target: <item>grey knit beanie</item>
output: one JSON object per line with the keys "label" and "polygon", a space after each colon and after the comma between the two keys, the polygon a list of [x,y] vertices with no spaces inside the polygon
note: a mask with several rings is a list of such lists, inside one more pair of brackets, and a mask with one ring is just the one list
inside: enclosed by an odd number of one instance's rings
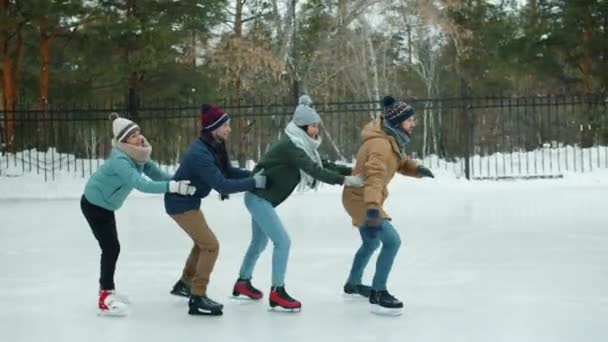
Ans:
{"label": "grey knit beanie", "polygon": [[296,125],[301,127],[309,125],[315,123],[321,123],[321,119],[319,115],[312,106],[313,103],[311,98],[307,95],[302,95],[299,99],[299,104],[296,108],[292,120]]}

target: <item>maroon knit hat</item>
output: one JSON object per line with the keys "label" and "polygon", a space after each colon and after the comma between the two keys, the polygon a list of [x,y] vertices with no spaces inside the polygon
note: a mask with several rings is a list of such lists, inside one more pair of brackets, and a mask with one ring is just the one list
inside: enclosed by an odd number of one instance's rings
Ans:
{"label": "maroon knit hat", "polygon": [[207,104],[203,104],[201,108],[201,120],[202,130],[210,132],[221,126],[229,120],[228,114],[224,112],[223,108],[216,106]]}

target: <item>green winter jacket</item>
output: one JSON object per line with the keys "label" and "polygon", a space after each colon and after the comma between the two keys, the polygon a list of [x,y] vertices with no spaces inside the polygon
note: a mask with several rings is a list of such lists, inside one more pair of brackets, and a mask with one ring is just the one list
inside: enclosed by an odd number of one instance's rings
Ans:
{"label": "green winter jacket", "polygon": [[303,150],[299,148],[291,141],[287,135],[283,135],[263,156],[252,172],[255,174],[262,170],[264,175],[267,177],[268,185],[268,189],[255,189],[252,192],[268,201],[275,207],[282,203],[293,191],[300,182],[300,169],[307,173],[315,179],[330,184],[343,184],[344,180],[344,176],[351,174],[352,168],[345,166],[341,166],[327,161],[323,161],[323,168],[314,162]]}

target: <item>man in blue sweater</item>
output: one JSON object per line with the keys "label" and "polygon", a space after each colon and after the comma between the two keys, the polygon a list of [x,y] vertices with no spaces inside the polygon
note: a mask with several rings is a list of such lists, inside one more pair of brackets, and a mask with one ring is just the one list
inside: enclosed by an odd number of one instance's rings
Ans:
{"label": "man in blue sweater", "polygon": [[258,188],[263,190],[266,186],[266,177],[259,174],[253,175],[250,171],[231,167],[226,148],[226,141],[231,131],[228,114],[220,107],[211,105],[203,105],[201,113],[202,128],[200,136],[190,146],[183,156],[180,166],[174,176],[174,180],[190,180],[193,186],[197,189],[194,196],[185,196],[177,194],[165,194],[165,210],[177,224],[192,238],[194,245],[184,267],[181,279],[176,283],[171,293],[175,295],[189,297],[189,315],[222,315],[223,305],[208,298],[206,293],[208,282],[219,252],[219,242],[208,225],[200,208],[202,198],[207,197],[212,189],[220,193],[222,199],[227,199],[229,194],[248,191]]}

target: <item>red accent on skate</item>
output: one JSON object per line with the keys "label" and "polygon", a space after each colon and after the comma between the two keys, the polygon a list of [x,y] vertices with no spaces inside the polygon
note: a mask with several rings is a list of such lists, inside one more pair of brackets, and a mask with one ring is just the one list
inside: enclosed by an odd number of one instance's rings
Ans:
{"label": "red accent on skate", "polygon": [[296,309],[301,307],[301,302],[300,302],[296,300],[292,301],[289,301],[281,297],[277,291],[271,291],[269,299],[271,308],[272,307],[277,306],[288,309]]}
{"label": "red accent on skate", "polygon": [[100,310],[109,310],[109,309],[105,303],[105,300],[109,295],[113,294],[113,291],[109,290],[100,290],[99,293],[98,306]]}
{"label": "red accent on skate", "polygon": [[256,293],[248,289],[247,283],[236,283],[234,287],[233,293],[235,293],[238,295],[243,295],[248,297],[252,299],[260,299],[264,296],[263,295],[262,293]]}

